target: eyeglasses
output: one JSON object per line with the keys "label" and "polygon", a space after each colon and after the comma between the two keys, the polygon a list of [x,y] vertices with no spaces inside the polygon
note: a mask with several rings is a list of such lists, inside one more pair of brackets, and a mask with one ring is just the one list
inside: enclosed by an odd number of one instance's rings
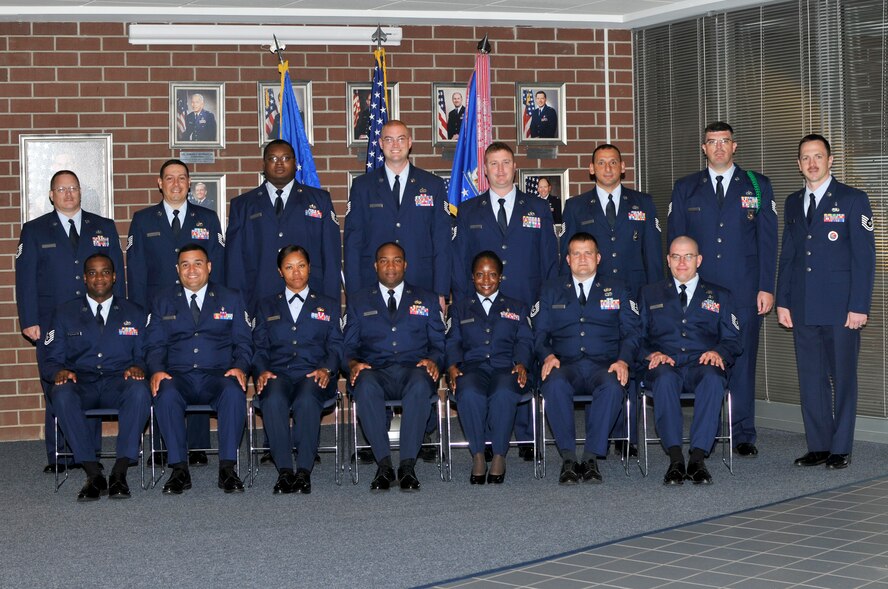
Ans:
{"label": "eyeglasses", "polygon": [[51,190],[59,195],[67,193],[76,193],[80,192],[80,186],[60,186]]}
{"label": "eyeglasses", "polygon": [[396,137],[387,136],[382,138],[382,143],[386,145],[391,145],[395,143],[401,144],[407,142],[409,138],[404,135]]}
{"label": "eyeglasses", "polygon": [[709,146],[726,146],[734,142],[729,138],[722,138],[720,139],[710,139],[705,141],[705,144]]}
{"label": "eyeglasses", "polygon": [[266,161],[273,163],[277,163],[279,162],[283,163],[287,163],[295,159],[293,156],[287,155],[281,156],[274,155],[266,157]]}
{"label": "eyeglasses", "polygon": [[667,256],[672,262],[677,263],[682,260],[688,263],[692,262],[697,258],[699,254],[693,254],[689,253],[684,255],[676,254],[670,254]]}

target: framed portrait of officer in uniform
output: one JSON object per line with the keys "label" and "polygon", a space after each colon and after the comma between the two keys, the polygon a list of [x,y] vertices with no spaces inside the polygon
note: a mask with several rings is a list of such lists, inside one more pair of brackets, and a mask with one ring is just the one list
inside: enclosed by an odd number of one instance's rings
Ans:
{"label": "framed portrait of officer in uniform", "polygon": [[468,99],[466,87],[451,83],[441,83],[435,82],[432,89],[432,142],[433,146],[444,145],[450,145],[455,146],[458,140],[461,125],[465,116]]}
{"label": "framed portrait of officer in uniform", "polygon": [[[280,138],[280,124],[282,111],[281,90],[280,81],[275,82],[258,82],[258,134],[261,146],[263,146],[272,140]],[[314,144],[313,123],[312,89],[310,81],[292,81],[293,89],[300,112],[307,139],[312,146]]]}
{"label": "framed portrait of officer in uniform", "polygon": [[225,147],[225,116],[224,83],[186,83],[170,82],[170,104],[169,117],[170,147],[174,149],[220,149]]}
{"label": "framed portrait of officer in uniform", "polygon": [[569,175],[567,169],[522,169],[519,173],[519,189],[530,195],[545,199],[548,203],[553,216],[554,223],[559,226],[562,222],[562,214],[566,201],[569,197]]}
{"label": "framed portrait of officer in uniform", "polygon": [[[373,91],[370,83],[348,83],[346,91],[346,116],[347,144],[349,148],[366,146],[371,124],[377,115],[376,114],[383,106],[381,94]],[[389,84],[388,93],[388,105],[387,114],[389,120],[399,118],[399,110],[398,106],[399,98],[398,83]]]}
{"label": "framed portrait of officer in uniform", "polygon": [[81,207],[87,211],[108,218],[114,218],[112,172],[112,134],[78,134],[20,135],[20,168],[21,220],[23,224],[53,210],[53,205],[49,197],[51,177],[58,171],[67,170],[74,172],[80,181]]}
{"label": "framed portrait of officer in uniform", "polygon": [[552,145],[556,144],[567,145],[566,136],[567,123],[566,118],[566,84],[536,83],[517,82],[516,87],[516,118],[517,138],[519,144],[529,144]]}
{"label": "framed portrait of officer in uniform", "polygon": [[215,211],[220,221],[223,232],[226,227],[226,210],[227,206],[226,195],[226,176],[222,174],[190,174],[191,184],[187,199],[189,205],[201,206]]}

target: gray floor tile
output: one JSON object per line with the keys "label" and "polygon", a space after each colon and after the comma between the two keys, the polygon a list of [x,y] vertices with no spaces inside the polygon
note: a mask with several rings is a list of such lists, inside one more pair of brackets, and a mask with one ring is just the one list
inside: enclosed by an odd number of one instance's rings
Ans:
{"label": "gray floor tile", "polygon": [[571,564],[551,561],[525,567],[521,570],[532,573],[557,577],[572,573],[583,568],[583,567]]}
{"label": "gray floor tile", "polygon": [[790,583],[804,583],[815,577],[821,576],[820,573],[786,568],[776,568],[766,573],[762,574],[757,578]]}
{"label": "gray floor tile", "polygon": [[648,577],[640,575],[629,575],[613,580],[601,585],[603,587],[625,589],[655,589],[660,587],[667,582],[660,578]]}
{"label": "gray floor tile", "polygon": [[559,558],[556,562],[573,565],[581,567],[595,567],[605,563],[611,562],[616,559],[614,557],[600,554],[596,552],[583,552]]}
{"label": "gray floor tile", "polygon": [[796,545],[820,548],[826,550],[839,548],[847,545],[849,543],[844,540],[819,536],[809,536],[795,542]]}
{"label": "gray floor tile", "polygon": [[732,584],[743,580],[744,576],[732,575],[715,571],[706,571],[690,576],[682,581],[713,587],[726,587]]}
{"label": "gray floor tile", "polygon": [[800,558],[810,558],[821,554],[826,551],[823,548],[793,544],[786,544],[770,550],[769,553]]}
{"label": "gray floor tile", "polygon": [[764,574],[774,569],[774,567],[769,565],[752,563],[747,561],[735,562],[724,565],[718,568],[717,572],[728,574],[737,575],[743,577],[753,577]]}
{"label": "gray floor tile", "polygon": [[798,557],[773,553],[761,553],[759,554],[755,554],[745,559],[743,562],[773,567],[783,567],[800,560]]}
{"label": "gray floor tile", "polygon": [[844,564],[815,558],[813,559],[804,559],[788,565],[785,568],[806,571],[822,574],[833,573],[844,567]]}
{"label": "gray floor tile", "polygon": [[506,584],[496,582],[489,579],[470,579],[468,580],[461,581],[455,584],[443,585],[439,587],[450,589],[510,589],[515,587],[519,587],[519,585]]}
{"label": "gray floor tile", "polygon": [[833,574],[861,580],[870,581],[875,581],[888,580],[888,569],[880,567],[868,566],[857,563],[838,570]]}
{"label": "gray floor tile", "polygon": [[523,569],[514,570],[496,574],[490,577],[491,580],[501,583],[506,583],[521,586],[530,585],[538,581],[542,581],[550,578],[549,576],[530,573]]}
{"label": "gray floor tile", "polygon": [[669,565],[661,565],[644,570],[644,576],[651,577],[671,581],[681,580],[698,573],[698,570],[690,570],[684,567]]}
{"label": "gray floor tile", "polygon": [[561,577],[560,577],[534,583],[530,587],[542,589],[584,589],[590,586],[590,583]]}
{"label": "gray floor tile", "polygon": [[852,578],[834,575],[824,575],[807,581],[806,584],[815,587],[826,589],[858,589],[868,584],[867,582]]}
{"label": "gray floor tile", "polygon": [[579,570],[564,576],[565,578],[592,583],[605,583],[621,577],[625,577],[625,573],[621,572],[610,571],[599,569],[590,568],[588,569]]}
{"label": "gray floor tile", "polygon": [[791,584],[756,578],[748,578],[740,581],[734,584],[730,585],[731,589],[789,589]]}

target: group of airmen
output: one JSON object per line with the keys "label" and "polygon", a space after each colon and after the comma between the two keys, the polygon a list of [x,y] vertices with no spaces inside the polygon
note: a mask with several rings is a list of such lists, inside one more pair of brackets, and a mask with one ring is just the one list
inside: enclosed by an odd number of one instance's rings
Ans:
{"label": "group of airmen", "polygon": [[[656,427],[669,460],[664,485],[712,483],[705,461],[714,443],[726,388],[733,394],[733,450],[741,456],[756,456],[755,369],[761,319],[776,303],[778,322],[794,332],[808,452],[795,465],[843,468],[850,463],[856,408],[856,361],[873,289],[875,258],[872,212],[865,193],[840,183],[829,173],[833,160],[827,138],[810,134],[799,142],[798,164],[806,186],[786,199],[778,277],[777,208],[768,178],[735,165],[736,140],[728,123],[710,123],[701,143],[708,167],[675,182],[668,215],[664,274],[661,228],[651,196],[622,186],[626,166],[616,145],[602,144],[592,153],[593,190],[567,200],[559,228],[546,201],[516,189],[514,151],[496,141],[485,150],[484,167],[490,190],[461,204],[455,220],[449,215],[444,181],[410,163],[411,133],[396,119],[384,125],[380,139],[386,164],[353,180],[342,231],[328,192],[295,182],[297,163],[292,145],[277,139],[263,149],[264,183],[232,200],[225,234],[214,211],[188,203],[189,169],[178,159],[163,163],[157,180],[162,201],[134,214],[126,244],[126,276],[115,223],[80,208],[80,184],[74,171],[59,171],[50,180],[53,211],[23,225],[16,257],[16,294],[22,334],[37,345],[37,361],[46,401],[47,473],[70,467],[55,460],[53,415],[86,478],[77,500],[130,497],[126,471],[135,462],[152,403],[171,471],[162,492],[179,495],[191,487],[190,467],[205,463],[209,439],[208,417],[186,413],[186,405],[210,405],[218,417],[219,486],[227,493],[244,491],[235,466],[245,423],[247,384],[253,379],[273,462],[279,472],[273,493],[310,493],[323,406],[335,393],[342,373],[371,452],[355,457],[377,463],[371,491],[420,489],[415,467],[436,424],[430,413],[442,375],[453,394],[472,457],[470,484],[503,484],[510,439],[519,440],[519,457],[532,461],[533,420],[523,394],[539,389],[562,462],[559,483],[603,482],[598,463],[613,436],[630,440],[618,450],[637,455],[635,410],[626,433],[626,406],[642,385],[653,395]],[[119,410],[117,457],[107,480],[97,456],[101,431],[83,412],[97,407]],[[401,402],[399,462],[395,470],[388,436],[392,415],[385,401]],[[682,450],[683,424],[680,395],[696,395],[687,460]],[[574,420],[574,396],[585,395],[585,442],[578,453]],[[341,315],[342,276],[347,310]]]}

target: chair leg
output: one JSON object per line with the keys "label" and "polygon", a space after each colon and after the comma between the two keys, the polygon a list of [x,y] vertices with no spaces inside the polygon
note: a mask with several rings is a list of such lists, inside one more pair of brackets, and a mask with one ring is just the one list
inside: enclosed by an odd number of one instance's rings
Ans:
{"label": "chair leg", "polygon": [[643,476],[647,478],[649,466],[648,461],[649,456],[648,445],[648,437],[647,400],[648,398],[646,394],[640,393],[641,401],[641,405],[642,429],[640,439],[640,452],[643,453],[643,468],[642,465],[642,459],[640,455],[639,459],[639,466]]}
{"label": "chair leg", "polygon": [[540,452],[541,457],[539,471],[539,478],[544,478],[546,475],[547,460],[546,455],[546,451],[547,439],[545,435],[546,430],[545,409],[545,399],[541,397],[539,405],[539,414],[540,412],[539,424],[540,438],[542,442]]}
{"label": "chair leg", "polygon": [[54,476],[55,492],[57,492],[61,486],[68,479],[68,469],[66,468],[64,472],[64,477],[59,482],[59,457],[65,454],[59,446],[60,431],[58,423],[58,417],[54,415],[54,445],[55,471]]}
{"label": "chair leg", "polygon": [[351,443],[350,469],[353,484],[357,485],[359,481],[358,476],[357,435],[357,427],[356,404],[353,398],[350,398],[349,403],[349,422],[350,426],[349,439]]}
{"label": "chair leg", "polygon": [[445,479],[446,483],[452,481],[452,416],[450,396],[450,391],[448,390],[445,402],[446,426],[447,429],[446,434],[446,454],[444,460],[444,466],[443,470],[446,474]]}

